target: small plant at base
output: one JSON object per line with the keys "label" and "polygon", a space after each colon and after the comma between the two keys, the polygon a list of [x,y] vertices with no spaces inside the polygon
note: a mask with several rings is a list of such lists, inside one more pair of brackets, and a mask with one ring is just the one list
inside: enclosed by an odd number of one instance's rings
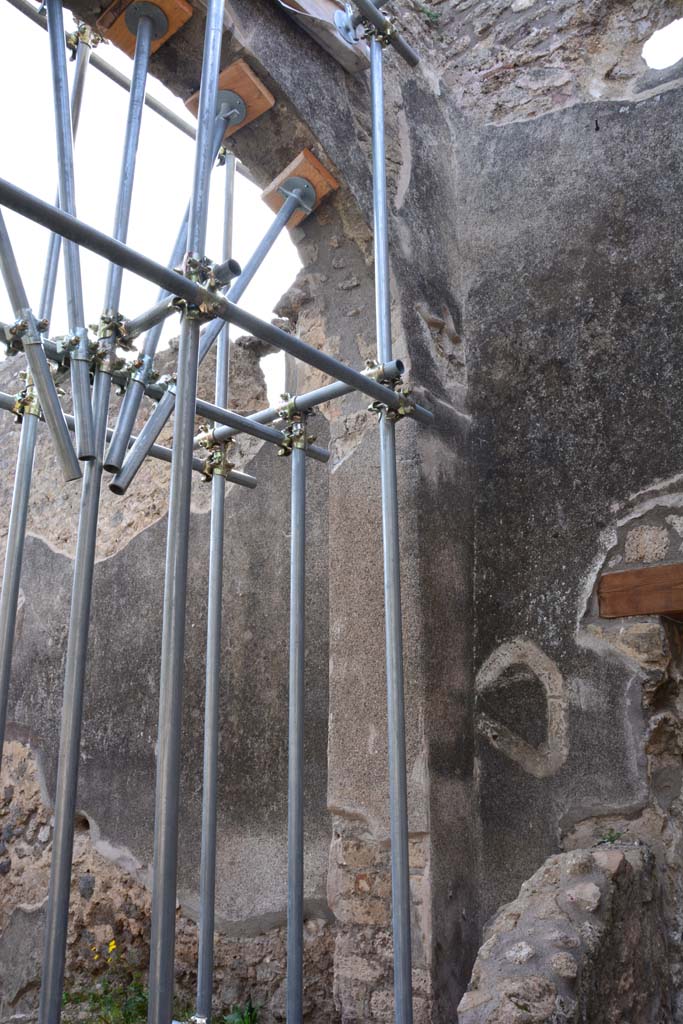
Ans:
{"label": "small plant at base", "polygon": [[602,836],[598,845],[612,844],[618,841],[622,837],[622,833],[611,828]]}
{"label": "small plant at base", "polygon": [[223,1017],[223,1024],[258,1024],[259,1016],[259,1008],[253,1005],[251,998],[250,996],[244,1006],[235,1005],[231,1007],[231,1012]]}
{"label": "small plant at base", "polygon": [[87,1010],[90,1015],[90,1020],[99,1024],[146,1024],[148,1008],[148,993],[140,973],[127,959],[124,951],[119,948],[115,939],[111,939],[107,944],[91,946],[90,951],[93,968],[97,972],[91,988],[82,988],[64,993],[62,1003],[65,1008],[72,1006]]}

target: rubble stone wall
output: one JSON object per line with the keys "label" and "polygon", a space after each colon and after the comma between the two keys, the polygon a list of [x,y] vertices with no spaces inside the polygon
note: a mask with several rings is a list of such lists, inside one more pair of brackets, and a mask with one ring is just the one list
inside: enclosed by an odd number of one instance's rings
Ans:
{"label": "rubble stone wall", "polygon": [[487,926],[468,990],[458,1008],[459,1024],[578,1024],[584,1022],[631,1020],[644,1024],[660,1024],[672,1020],[672,985],[667,963],[665,931],[662,920],[662,895],[654,856],[646,847],[605,840],[595,848],[551,856],[533,876],[523,884],[516,899],[502,908]]}

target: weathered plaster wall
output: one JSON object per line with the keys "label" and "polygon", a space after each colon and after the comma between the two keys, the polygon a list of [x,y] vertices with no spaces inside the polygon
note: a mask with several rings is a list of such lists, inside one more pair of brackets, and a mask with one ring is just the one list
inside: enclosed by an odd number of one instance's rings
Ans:
{"label": "weathered plaster wall", "polygon": [[[529,123],[492,130],[462,149],[466,240],[471,271],[466,308],[477,489],[475,577],[476,647],[480,711],[512,731],[518,750],[506,750],[484,722],[479,739],[484,914],[494,910],[575,822],[608,807],[634,813],[646,799],[639,673],[588,645],[576,634],[604,529],[628,495],[680,470],[681,441],[672,427],[678,405],[676,341],[682,306],[675,273],[683,251],[675,217],[680,146],[680,92],[671,92],[638,104],[582,106]],[[519,738],[534,747],[543,742],[551,714],[564,725],[548,738],[551,749],[543,771],[534,771]],[[490,660],[518,641],[534,648],[515,677],[504,662],[492,669]],[[544,658],[558,675],[557,689],[548,690]]]}
{"label": "weathered plaster wall", "polygon": [[[581,821],[602,814],[637,816],[649,803],[641,666],[588,642],[579,627],[603,552],[602,532],[631,493],[680,472],[675,342],[681,307],[676,275],[681,245],[675,216],[681,131],[678,71],[649,73],[637,55],[650,32],[682,13],[680,3],[444,1],[405,10],[402,22],[426,57],[415,73],[388,59],[387,114],[395,351],[409,363],[418,398],[425,388],[439,419],[432,433],[402,423],[399,431],[414,929],[416,1021],[449,1022],[467,982],[483,922]],[[349,398],[317,428],[335,454],[326,490],[323,473],[312,472],[313,530],[320,539],[311,569],[312,768],[311,914],[335,914],[334,995],[343,1022],[391,1019],[391,989],[380,540],[376,430],[362,399]],[[367,80],[348,76],[269,0],[232,0],[222,61],[243,52],[277,97],[275,110],[236,136],[236,150],[264,185],[308,144],[341,180],[341,191],[296,233],[305,269],[280,307],[303,338],[358,366],[374,352]],[[252,496],[236,493],[231,545],[236,584],[245,612],[230,607],[227,643],[240,700],[225,710],[224,739],[232,753],[223,819],[222,922],[265,926],[282,907],[282,860],[273,857],[273,836],[283,836],[283,686],[286,472],[259,451],[258,526]],[[129,692],[148,694],[141,707],[142,733],[122,758],[149,779],[153,769],[157,624],[147,647],[135,628],[137,599],[158,600],[165,503],[148,504],[143,491],[126,522],[117,556],[100,566],[90,692],[110,701],[108,650],[112,585],[143,566],[139,594],[118,593],[116,607],[131,645]],[[184,97],[198,88],[203,20],[198,14],[154,59],[154,70]],[[148,860],[151,834],[149,811],[132,824],[120,819],[121,790],[92,814],[102,836]],[[187,749],[198,744],[202,597],[200,559],[189,622]],[[45,669],[47,778],[58,704],[63,627],[49,626],[59,639]],[[234,881],[254,851],[253,836],[275,870],[237,893]],[[281,582],[268,591],[268,620],[277,624],[253,663],[264,571]],[[28,571],[67,572],[67,563],[32,540]],[[186,763],[187,825],[196,824],[197,760]],[[83,791],[92,803],[108,782],[86,758]],[[184,850],[183,898],[190,909],[196,892],[192,851]],[[101,715],[86,722],[86,734],[104,736],[118,750],[111,720]],[[252,815],[242,812],[235,775],[259,795]],[[17,725],[31,728],[40,709],[26,693]],[[18,664],[24,680],[35,672],[23,633]],[[317,374],[289,370],[292,389],[317,384]],[[204,550],[206,515],[194,520],[196,550]],[[73,8],[92,19],[104,5],[81,0]],[[106,505],[104,537],[121,513]],[[36,606],[49,623],[63,619],[58,610]]]}

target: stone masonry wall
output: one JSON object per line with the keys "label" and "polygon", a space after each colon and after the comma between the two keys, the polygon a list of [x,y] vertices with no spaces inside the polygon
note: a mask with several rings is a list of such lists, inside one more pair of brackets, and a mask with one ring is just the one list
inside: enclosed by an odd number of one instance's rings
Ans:
{"label": "stone masonry wall", "polygon": [[552,856],[522,887],[516,899],[502,908],[488,924],[469,987],[458,1008],[459,1024],[597,1024],[614,1021],[636,1021],[640,1024],[664,1024],[672,1019],[672,986],[668,969],[662,915],[662,894],[653,856],[645,846],[631,846],[603,839],[600,847]]}

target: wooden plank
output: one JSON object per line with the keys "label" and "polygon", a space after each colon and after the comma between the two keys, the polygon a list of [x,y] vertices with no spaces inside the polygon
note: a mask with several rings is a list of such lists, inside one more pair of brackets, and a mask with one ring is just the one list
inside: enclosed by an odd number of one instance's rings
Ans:
{"label": "wooden plank", "polygon": [[683,616],[683,563],[674,563],[608,573],[603,574],[600,578],[598,586],[599,609],[601,617],[612,618],[639,615],[665,615],[676,618]]}
{"label": "wooden plank", "polygon": [[[247,112],[244,120],[226,131],[225,139],[253,121],[274,106],[275,100],[273,95],[260,80],[244,59],[239,59],[221,71],[218,81],[219,90],[228,90],[238,94],[245,104]],[[195,117],[198,113],[199,103],[199,90],[186,101],[186,106]]]}
{"label": "wooden plank", "polygon": [[[135,37],[129,30],[125,21],[125,10],[136,0],[115,0],[112,4],[105,10],[96,23],[96,27],[99,33],[122,50],[132,59],[135,52]],[[154,0],[155,5],[165,12],[168,22],[168,31],[161,37],[151,43],[151,52],[154,53],[192,17],[193,11],[191,4],[185,0]]]}
{"label": "wooden plank", "polygon": [[[261,197],[274,212],[278,212],[284,201],[284,196],[277,190],[289,177],[302,177],[312,184],[316,193],[315,209],[325,197],[339,188],[339,183],[310,150],[305,148],[274,180],[264,191]],[[308,215],[305,210],[299,209],[291,217],[287,226],[291,229],[303,221]]]}
{"label": "wooden plank", "polygon": [[354,74],[364,71],[369,67],[369,47],[362,39],[354,44],[348,43],[340,34],[334,22],[335,14],[339,11],[344,11],[344,3],[340,0],[276,0],[279,6],[347,71]]}

